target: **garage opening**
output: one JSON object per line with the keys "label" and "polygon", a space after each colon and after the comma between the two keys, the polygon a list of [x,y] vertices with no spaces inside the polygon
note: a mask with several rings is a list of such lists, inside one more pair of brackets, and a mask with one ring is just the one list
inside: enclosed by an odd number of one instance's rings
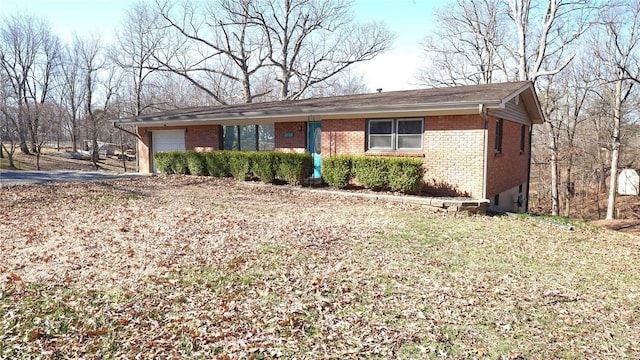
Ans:
{"label": "garage opening", "polygon": [[154,159],[154,155],[156,152],[169,151],[185,151],[185,129],[179,129],[177,130],[155,130],[151,132],[151,142],[152,146],[151,161],[152,172],[156,173],[160,172],[156,168]]}

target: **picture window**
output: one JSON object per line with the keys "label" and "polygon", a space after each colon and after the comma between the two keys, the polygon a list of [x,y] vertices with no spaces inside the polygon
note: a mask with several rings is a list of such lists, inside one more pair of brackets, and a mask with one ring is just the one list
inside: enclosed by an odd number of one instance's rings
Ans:
{"label": "picture window", "polygon": [[377,119],[368,121],[367,134],[367,148],[370,150],[396,151],[421,151],[423,147],[424,120],[420,118],[408,118],[406,119]]}

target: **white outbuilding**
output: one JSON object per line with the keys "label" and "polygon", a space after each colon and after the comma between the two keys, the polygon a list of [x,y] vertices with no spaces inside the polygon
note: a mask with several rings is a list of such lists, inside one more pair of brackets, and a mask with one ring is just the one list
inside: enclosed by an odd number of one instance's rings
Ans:
{"label": "white outbuilding", "polygon": [[635,169],[625,169],[620,172],[618,180],[618,194],[623,195],[633,195],[638,196],[640,193],[640,177]]}

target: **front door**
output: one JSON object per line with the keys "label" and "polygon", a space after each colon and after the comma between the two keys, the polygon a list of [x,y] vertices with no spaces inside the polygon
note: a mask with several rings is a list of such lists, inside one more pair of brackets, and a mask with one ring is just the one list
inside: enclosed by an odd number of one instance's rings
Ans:
{"label": "front door", "polygon": [[312,178],[320,179],[321,175],[321,166],[322,162],[321,155],[321,122],[308,122],[308,137],[307,141],[308,145],[308,149],[313,159],[313,169]]}

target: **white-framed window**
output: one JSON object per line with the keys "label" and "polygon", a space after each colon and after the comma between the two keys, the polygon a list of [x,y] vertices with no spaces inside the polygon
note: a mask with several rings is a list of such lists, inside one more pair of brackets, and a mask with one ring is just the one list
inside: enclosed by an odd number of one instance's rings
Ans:
{"label": "white-framed window", "polygon": [[367,150],[394,151],[422,151],[423,147],[424,118],[401,118],[399,119],[372,119],[368,121],[367,128]]}

